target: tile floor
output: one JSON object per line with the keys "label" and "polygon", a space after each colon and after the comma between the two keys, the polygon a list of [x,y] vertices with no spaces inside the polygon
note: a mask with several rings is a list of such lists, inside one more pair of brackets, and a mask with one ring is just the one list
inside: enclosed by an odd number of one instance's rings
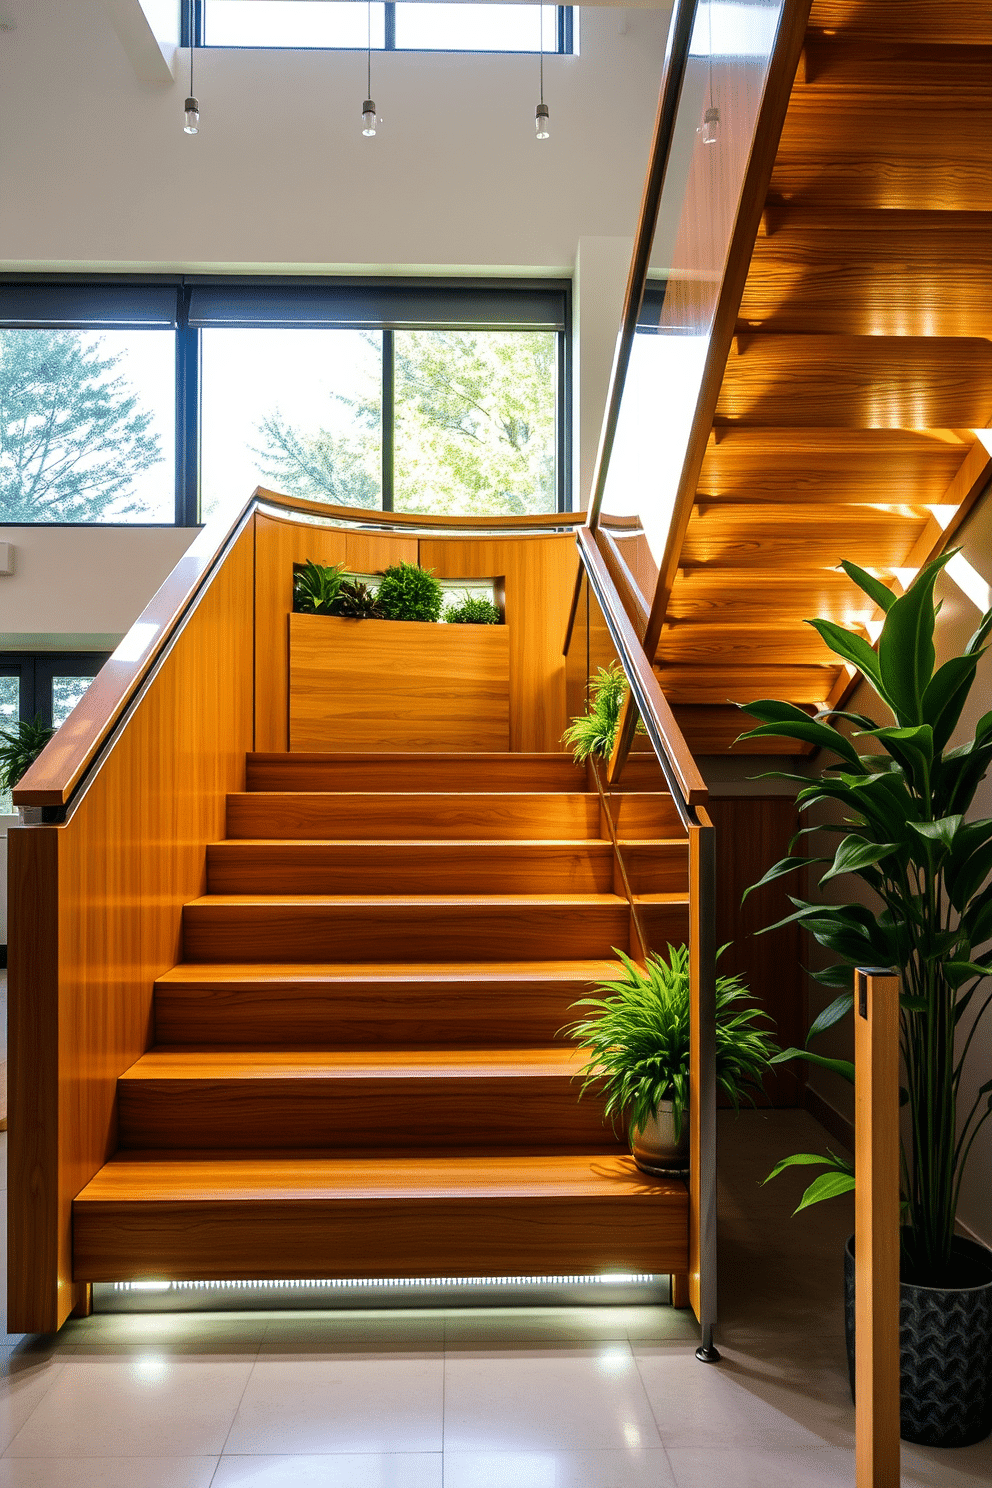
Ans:
{"label": "tile floor", "polygon": [[[800,1180],[758,1187],[776,1156],[824,1141],[823,1132],[802,1112],[721,1115],[721,1365],[698,1364],[691,1317],[661,1306],[322,1313],[106,1315],[69,1323],[57,1338],[5,1338],[0,1348],[0,1488],[713,1488],[849,1488],[853,1483],[853,1412],[847,1388],[840,1303],[842,1242],[853,1221],[844,1203],[790,1219]],[[903,1448],[903,1484],[971,1488],[992,1483],[992,1442],[953,1453]]]}

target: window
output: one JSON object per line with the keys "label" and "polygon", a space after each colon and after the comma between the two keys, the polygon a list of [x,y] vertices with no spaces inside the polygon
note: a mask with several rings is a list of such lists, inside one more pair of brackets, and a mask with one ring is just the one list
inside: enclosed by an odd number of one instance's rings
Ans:
{"label": "window", "polygon": [[[545,52],[567,54],[573,51],[572,8],[552,5],[427,3],[423,0],[398,0],[394,3],[359,4],[352,0],[194,0],[193,23],[196,45],[212,47],[291,48],[406,50],[502,52],[538,52],[542,45]],[[184,4],[183,45],[189,46],[189,6]]]}
{"label": "window", "polygon": [[[83,696],[108,656],[103,653],[36,654],[0,653],[0,729],[7,729],[19,720],[32,721],[37,715],[46,726],[59,728]],[[0,792],[0,816],[13,814],[14,809],[9,792]]]}
{"label": "window", "polygon": [[331,504],[413,512],[482,515],[538,513],[568,506],[569,286],[564,283],[224,279],[196,276],[161,285],[135,280],[103,285],[67,280],[60,284],[0,283],[0,523],[193,523],[242,505],[257,484]]}

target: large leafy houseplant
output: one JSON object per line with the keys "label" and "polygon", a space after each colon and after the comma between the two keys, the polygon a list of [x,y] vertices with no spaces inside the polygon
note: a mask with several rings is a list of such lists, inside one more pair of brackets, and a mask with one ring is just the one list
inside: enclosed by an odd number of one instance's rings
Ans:
{"label": "large leafy houseplant", "polygon": [[[962,1177],[977,1134],[992,1112],[992,1078],[980,1083],[976,1097],[961,1109],[962,1075],[991,1002],[992,951],[983,948],[992,936],[992,819],[966,819],[992,758],[992,712],[984,713],[967,743],[950,747],[992,630],[992,611],[986,614],[963,652],[936,667],[934,586],[954,552],[947,552],[923,569],[901,598],[854,564],[843,563],[844,571],[886,613],[876,652],[863,637],[825,619],[809,621],[835,653],[856,666],[893,718],[889,724],[847,711],[811,716],[788,703],[767,700],[748,704],[745,711],[763,721],[743,738],[781,737],[813,743],[833,755],[821,779],[792,776],[803,784],[796,801],[802,812],[829,803],[840,812],[841,822],[803,828],[840,834],[836,849],[819,881],[824,889],[852,874],[870,890],[876,904],[812,902],[793,896],[793,919],[837,960],[814,976],[840,993],[812,1025],[805,1050],[787,1049],[778,1058],[800,1057],[854,1080],[852,1064],[811,1052],[809,1042],[846,1017],[853,1008],[853,971],[858,966],[892,968],[900,974],[900,1036],[910,1130],[902,1152],[902,1280],[933,1286],[956,1284],[952,1242]],[[822,1163],[827,1168],[806,1190],[803,1207],[855,1186],[851,1166],[835,1155],[797,1154],[777,1166]],[[811,859],[789,855],[764,874],[762,884],[806,867]],[[970,1029],[958,1028],[970,1014]]]}
{"label": "large leafy houseplant", "polygon": [[39,715],[33,720],[20,720],[10,729],[0,731],[0,793],[5,793],[14,787],[38,757],[55,732],[53,728],[46,726]]}
{"label": "large leafy houseplant", "polygon": [[603,668],[599,668],[595,677],[590,677],[588,685],[588,712],[573,718],[561,741],[571,748],[576,763],[582,763],[594,756],[608,760],[612,752],[622,707],[629,688],[624,672],[618,663],[614,662]]}
{"label": "large leafy houseplant", "polygon": [[[676,1138],[681,1134],[689,1099],[691,989],[689,948],[668,946],[668,960],[655,952],[648,955],[643,969],[617,950],[626,975],[597,985],[594,991],[608,995],[581,999],[573,1005],[588,1012],[562,1030],[588,1052],[580,1095],[592,1090],[605,1097],[604,1116],[626,1120],[631,1135],[646,1125],[663,1099],[672,1101]],[[718,976],[716,984],[716,1085],[737,1109],[750,1088],[758,1088],[775,1047],[766,1031],[753,1025],[764,1014],[747,1004],[748,992],[739,976]]]}

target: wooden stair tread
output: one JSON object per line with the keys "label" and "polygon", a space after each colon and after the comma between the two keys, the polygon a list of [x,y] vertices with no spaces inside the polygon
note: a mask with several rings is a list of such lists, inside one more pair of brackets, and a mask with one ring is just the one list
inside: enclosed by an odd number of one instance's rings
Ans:
{"label": "wooden stair tread", "polygon": [[[533,894],[456,895],[446,894],[320,895],[298,894],[219,894],[205,895],[187,902],[186,908],[208,908],[263,906],[298,906],[306,908],[350,908],[367,905],[379,908],[423,906],[427,908],[451,907],[462,911],[491,906],[521,907],[565,905],[575,907],[586,907],[626,905],[626,899],[612,893],[558,894]],[[670,895],[672,902],[685,899],[686,895]]]}
{"label": "wooden stair tread", "polygon": [[565,1045],[555,1048],[527,1049],[452,1049],[349,1051],[233,1049],[152,1048],[118,1078],[120,1082],[225,1080],[279,1080],[347,1078],[379,1079],[419,1077],[483,1080],[537,1075],[570,1078],[585,1060],[581,1050]]}
{"label": "wooden stair tread", "polygon": [[312,1152],[288,1152],[278,1155],[204,1151],[193,1155],[163,1151],[118,1153],[96,1173],[74,1201],[76,1209],[91,1209],[103,1204],[164,1204],[191,1200],[208,1201],[351,1199],[366,1200],[515,1197],[542,1199],[548,1197],[597,1197],[609,1192],[685,1203],[686,1189],[682,1180],[654,1178],[641,1173],[628,1155],[607,1153],[542,1156],[481,1154],[403,1158],[325,1156]]}
{"label": "wooden stair tread", "polygon": [[579,980],[592,982],[606,977],[613,978],[620,969],[620,963],[609,960],[549,960],[545,961],[392,963],[388,962],[264,963],[181,963],[158,977],[156,985],[220,984],[235,983],[250,986],[289,982],[328,984],[360,980],[373,986],[378,982],[403,983],[415,987],[428,983],[458,983],[468,980],[499,984],[516,981],[546,980],[550,982]]}

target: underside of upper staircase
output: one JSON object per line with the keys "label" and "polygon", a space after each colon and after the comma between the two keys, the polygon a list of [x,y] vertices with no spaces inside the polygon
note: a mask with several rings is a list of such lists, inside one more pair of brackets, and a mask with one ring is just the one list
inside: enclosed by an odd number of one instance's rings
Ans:
{"label": "underside of upper staircase", "polygon": [[986,4],[928,0],[814,0],[691,511],[686,513],[655,662],[668,700],[683,707],[778,696],[806,706],[838,702],[852,678],[803,619],[818,614],[861,629],[871,640],[878,612],[837,566],[850,559],[897,589],[938,549],[990,478],[988,448],[971,431],[992,425],[992,12]]}

